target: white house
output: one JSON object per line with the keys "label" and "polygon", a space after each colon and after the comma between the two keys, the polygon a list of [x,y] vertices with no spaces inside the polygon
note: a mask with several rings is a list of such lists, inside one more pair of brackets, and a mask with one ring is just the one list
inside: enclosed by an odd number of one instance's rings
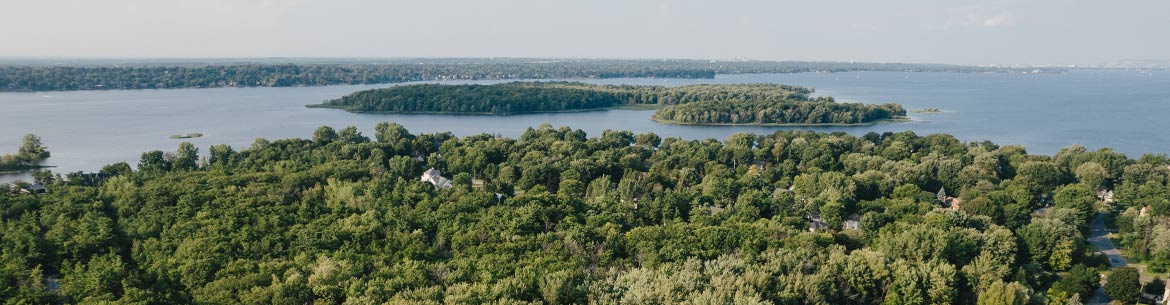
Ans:
{"label": "white house", "polygon": [[1102,189],[1098,191],[1097,196],[1098,198],[1107,203],[1113,203],[1114,201],[1114,194],[1112,190],[1111,190]]}
{"label": "white house", "polygon": [[422,174],[420,179],[422,182],[426,182],[431,184],[437,188],[447,189],[452,187],[451,181],[448,179],[441,176],[441,171],[431,168]]}

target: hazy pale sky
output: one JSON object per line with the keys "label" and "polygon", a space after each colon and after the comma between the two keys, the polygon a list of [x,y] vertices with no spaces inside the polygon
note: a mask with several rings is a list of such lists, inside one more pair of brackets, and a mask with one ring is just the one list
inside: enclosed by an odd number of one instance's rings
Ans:
{"label": "hazy pale sky", "polygon": [[1170,0],[1096,1],[1064,0],[1039,1],[1015,0],[804,0],[800,1],[602,0],[559,1],[549,0],[422,0],[400,1],[350,0],[311,1],[307,0],[0,0],[0,56],[75,57],[534,57],[756,59],[916,62],[971,64],[1095,64],[1127,59],[1170,59]]}

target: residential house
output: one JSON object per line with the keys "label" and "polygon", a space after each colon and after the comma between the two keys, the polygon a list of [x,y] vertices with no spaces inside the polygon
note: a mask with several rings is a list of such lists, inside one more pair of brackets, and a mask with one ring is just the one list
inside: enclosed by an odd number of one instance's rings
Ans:
{"label": "residential house", "polygon": [[827,223],[817,214],[814,214],[808,217],[809,223],[809,228],[810,232],[816,232],[824,230],[830,230],[831,226]]}
{"label": "residential house", "polygon": [[1097,192],[1097,196],[1098,198],[1106,203],[1114,203],[1114,194],[1112,190],[1108,190],[1102,189]]}
{"label": "residential house", "polygon": [[860,230],[860,224],[861,216],[858,214],[852,214],[847,216],[844,222],[844,230]]}
{"label": "residential house", "polygon": [[948,196],[944,186],[937,194],[937,198],[943,205],[943,206],[955,211],[957,211],[960,209],[962,201],[960,198]]}
{"label": "residential house", "polygon": [[449,179],[442,177],[441,173],[442,172],[434,168],[431,168],[424,172],[420,179],[422,182],[426,182],[431,184],[435,187],[441,189],[448,189],[452,187],[452,183]]}
{"label": "residential house", "polygon": [[44,193],[47,191],[46,187],[42,184],[38,183],[34,183],[29,186],[28,189],[31,193],[35,193],[39,194],[40,193]]}
{"label": "residential house", "polygon": [[18,184],[10,186],[13,193],[26,194],[30,194],[45,193],[46,189],[44,185],[37,183],[33,184]]}

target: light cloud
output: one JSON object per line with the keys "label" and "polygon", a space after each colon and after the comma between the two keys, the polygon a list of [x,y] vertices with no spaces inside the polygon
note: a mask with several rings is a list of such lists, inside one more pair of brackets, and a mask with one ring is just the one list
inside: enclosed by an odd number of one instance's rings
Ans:
{"label": "light cloud", "polygon": [[984,27],[1002,27],[1011,26],[1015,24],[1015,18],[1011,14],[1005,13],[995,15],[991,16],[980,16],[972,15],[970,16],[973,20],[977,26]]}

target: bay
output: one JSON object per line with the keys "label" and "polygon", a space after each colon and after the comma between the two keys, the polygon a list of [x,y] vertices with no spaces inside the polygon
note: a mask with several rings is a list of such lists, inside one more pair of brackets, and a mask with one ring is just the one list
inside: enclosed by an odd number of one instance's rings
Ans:
{"label": "bay", "polygon": [[[781,130],[799,129],[856,134],[910,131],[920,134],[949,133],[964,141],[989,140],[1001,145],[1014,144],[1024,145],[1030,153],[1053,154],[1061,148],[1078,143],[1092,149],[1109,147],[1135,158],[1144,153],[1170,153],[1170,83],[1170,71],[1074,69],[1060,74],[873,72],[720,75],[713,79],[623,79],[581,80],[588,83],[672,86],[705,83],[778,83],[814,87],[819,95],[834,96],[839,101],[872,103],[899,102],[909,109],[935,107],[944,113],[911,114],[912,122],[846,127],[685,126],[654,123],[648,110],[620,110],[503,116],[358,114],[332,109],[312,109],[303,107],[360,90],[392,86],[396,84],[305,87],[130,90],[0,93],[0,153],[14,153],[25,133],[39,134],[53,155],[44,163],[57,172],[98,171],[103,165],[123,161],[135,165],[141,153],[150,150],[172,151],[183,141],[195,143],[203,154],[211,144],[229,144],[238,149],[249,146],[255,139],[308,138],[318,126],[355,126],[372,139],[375,124],[385,121],[399,122],[415,134],[449,131],[459,136],[487,133],[515,137],[528,128],[547,123],[557,126],[569,126],[596,135],[607,129],[653,132],[661,136],[691,139],[723,138],[741,132],[765,134]],[[0,182],[29,179],[27,173],[0,175]],[[171,134],[203,133],[203,138],[170,139]],[[471,81],[450,83],[496,84],[502,81]]]}

